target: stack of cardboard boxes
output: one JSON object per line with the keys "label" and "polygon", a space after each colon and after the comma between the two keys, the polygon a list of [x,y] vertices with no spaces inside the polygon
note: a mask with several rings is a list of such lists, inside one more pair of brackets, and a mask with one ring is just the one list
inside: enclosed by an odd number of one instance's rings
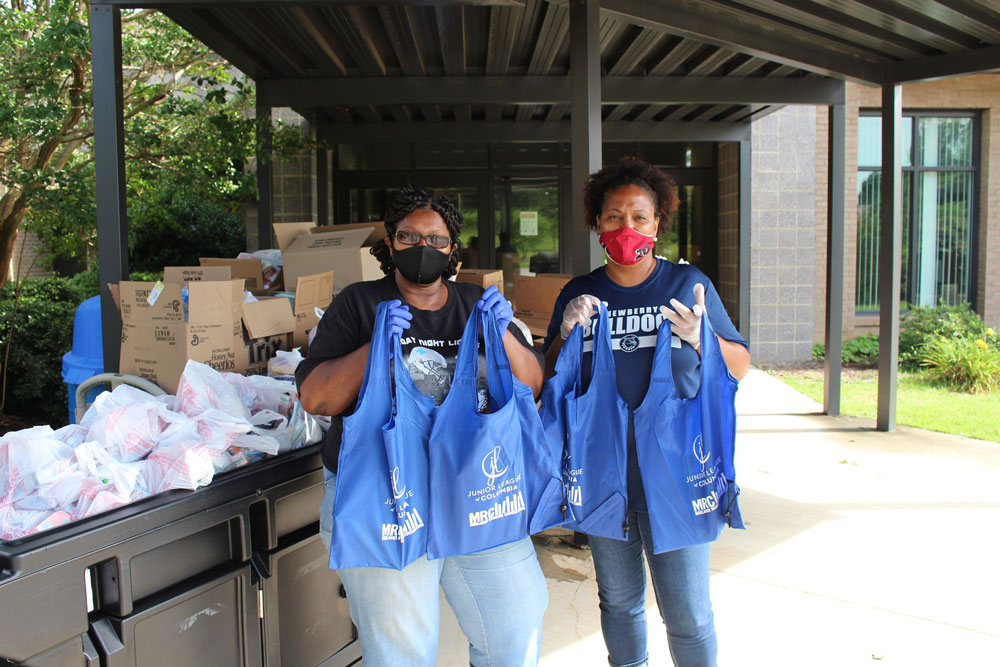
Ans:
{"label": "stack of cardboard boxes", "polygon": [[[283,279],[270,290],[264,290],[260,260],[200,257],[200,267],[166,267],[162,284],[124,281],[110,287],[123,319],[120,372],[145,377],[173,394],[187,359],[203,362],[218,370],[248,374],[266,374],[267,362],[278,351],[307,346],[308,331],[318,323],[317,308],[326,309],[336,292],[353,282],[381,277],[379,263],[369,252],[370,245],[385,236],[381,222],[321,228],[310,222],[275,224],[275,231],[284,260]],[[244,304],[244,289],[254,294],[258,300]]]}
{"label": "stack of cardboard boxes", "polygon": [[[369,248],[386,237],[382,222],[316,227],[310,222],[275,223],[275,235],[283,257],[282,279],[272,290],[263,290],[261,263],[258,259],[201,258],[199,267],[165,267],[162,284],[124,281],[110,286],[123,320],[120,372],[145,377],[172,394],[188,358],[199,361],[219,370],[249,374],[266,373],[267,362],[278,350],[307,347],[308,333],[320,320],[316,309],[326,309],[334,295],[353,282],[380,278],[384,274]],[[517,276],[514,293],[515,313],[537,338],[544,336],[557,295],[570,276],[559,274],[540,274],[536,276]],[[499,270],[460,270],[457,280],[473,282],[485,288],[494,285],[503,292],[503,273]],[[244,289],[256,295],[258,301],[244,303]]]}

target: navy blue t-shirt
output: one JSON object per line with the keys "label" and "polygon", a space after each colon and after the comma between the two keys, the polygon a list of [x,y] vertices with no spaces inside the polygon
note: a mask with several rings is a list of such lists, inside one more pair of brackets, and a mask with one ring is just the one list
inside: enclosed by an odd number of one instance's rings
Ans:
{"label": "navy blue t-shirt", "polygon": [[[701,282],[705,287],[705,304],[711,323],[717,334],[726,340],[749,346],[732,323],[711,281],[697,268],[688,264],[677,264],[659,258],[651,276],[637,286],[623,287],[607,277],[604,266],[573,279],[563,288],[556,302],[543,348],[547,351],[559,332],[565,307],[573,298],[587,293],[607,302],[618,390],[619,394],[632,411],[640,405],[648,389],[658,326],[665,319],[658,308],[675,298],[689,308],[694,306],[694,285]],[[680,397],[692,397],[698,392],[700,356],[694,348],[674,334],[672,338],[671,363],[675,384]],[[634,436],[630,415],[629,424],[628,499],[629,509],[644,509],[646,505],[636,458]],[[582,376],[584,388],[590,381],[593,318],[584,331],[584,350]]]}

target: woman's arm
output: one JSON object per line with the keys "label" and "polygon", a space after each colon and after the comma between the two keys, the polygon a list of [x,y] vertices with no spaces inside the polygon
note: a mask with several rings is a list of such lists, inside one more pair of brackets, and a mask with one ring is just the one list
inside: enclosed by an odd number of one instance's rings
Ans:
{"label": "woman's arm", "polygon": [[726,340],[717,335],[720,345],[721,352],[730,372],[736,380],[741,380],[745,377],[749,370],[751,358],[749,351],[742,344]]}
{"label": "woman's arm", "polygon": [[299,389],[300,400],[304,409],[312,415],[336,416],[344,412],[357,400],[362,383],[370,347],[370,343],[366,343],[359,348],[341,357],[327,360],[316,366],[300,384]]}
{"label": "woman's arm", "polygon": [[532,388],[533,395],[537,397],[540,393],[543,379],[542,369],[534,352],[521,343],[515,335],[508,330],[504,333],[503,342],[511,367],[514,376],[524,384]]}
{"label": "woman's arm", "polygon": [[545,380],[555,375],[555,367],[562,347],[565,341],[560,335],[556,335],[552,340],[551,344],[545,353]]}

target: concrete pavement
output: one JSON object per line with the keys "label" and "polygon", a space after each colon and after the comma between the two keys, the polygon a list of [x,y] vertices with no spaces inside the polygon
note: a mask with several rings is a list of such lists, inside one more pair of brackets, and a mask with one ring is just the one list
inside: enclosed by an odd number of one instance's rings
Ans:
{"label": "concrete pavement", "polygon": [[[1000,444],[902,427],[891,433],[875,432],[873,420],[819,415],[821,406],[760,370],[752,370],[738,391],[737,470],[747,531],[726,530],[712,550],[712,588],[722,666],[900,666],[1000,665]],[[536,548],[549,585],[550,601],[543,628],[542,665],[606,666],[593,569],[588,550],[574,548],[547,534],[536,539]],[[439,665],[447,667],[469,664],[465,639],[443,597]],[[648,596],[651,665],[671,665],[665,634],[650,590]],[[1000,420],[1000,415],[983,415],[984,419]]]}

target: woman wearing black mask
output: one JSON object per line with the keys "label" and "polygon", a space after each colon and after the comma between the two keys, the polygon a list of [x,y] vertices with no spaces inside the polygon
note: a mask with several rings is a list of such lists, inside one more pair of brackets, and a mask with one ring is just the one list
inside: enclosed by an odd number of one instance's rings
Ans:
{"label": "woman wearing black mask", "polygon": [[[378,302],[390,301],[389,331],[400,334],[403,356],[416,386],[440,404],[449,391],[456,360],[458,342],[472,310],[493,311],[504,334],[503,341],[514,375],[538,394],[542,383],[541,358],[512,323],[511,305],[493,286],[485,291],[477,285],[446,280],[456,272],[462,217],[450,200],[432,196],[423,190],[405,189],[397,194],[385,216],[386,240],[371,249],[387,276],[381,279],[348,285],[339,295],[320,322],[307,359],[295,371],[302,403],[308,412],[335,417],[321,450],[327,478],[320,518],[321,537],[329,548],[338,457],[342,432],[341,418],[354,411],[365,371]],[[547,602],[546,585],[529,538],[478,553],[430,561],[424,556],[403,569],[355,568],[338,570],[348,595],[352,618],[358,628],[365,665],[435,665],[437,647],[440,585],[470,643],[470,662],[474,665],[535,665],[539,654],[541,621]],[[485,401],[485,387],[480,388],[481,401]]]}

